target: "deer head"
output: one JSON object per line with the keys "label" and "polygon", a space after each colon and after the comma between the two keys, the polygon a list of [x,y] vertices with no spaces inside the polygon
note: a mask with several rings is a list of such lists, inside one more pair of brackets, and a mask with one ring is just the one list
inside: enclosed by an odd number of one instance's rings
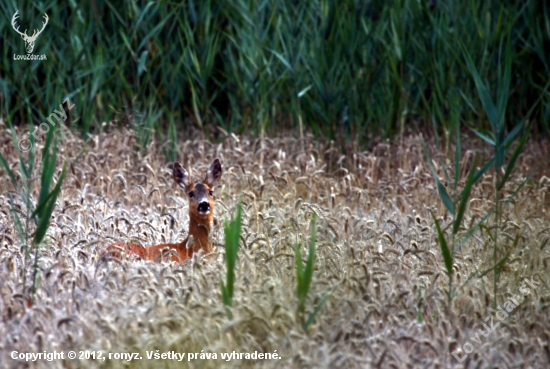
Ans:
{"label": "deer head", "polygon": [[220,161],[216,158],[210,166],[203,181],[199,183],[194,183],[187,172],[178,162],[174,163],[173,170],[173,176],[175,181],[187,194],[189,205],[189,213],[192,218],[208,221],[212,221],[214,206],[213,188],[222,175],[222,167]]}
{"label": "deer head", "polygon": [[11,23],[13,28],[16,32],[20,34],[24,41],[26,49],[29,54],[33,52],[35,42],[40,33],[43,31],[48,22],[48,17],[46,13],[44,15],[45,22],[44,22],[41,30],[39,31],[35,29],[31,37],[26,34],[27,29],[23,33],[19,31],[19,26],[16,26],[16,20],[18,16],[18,12],[17,10],[12,19]]}

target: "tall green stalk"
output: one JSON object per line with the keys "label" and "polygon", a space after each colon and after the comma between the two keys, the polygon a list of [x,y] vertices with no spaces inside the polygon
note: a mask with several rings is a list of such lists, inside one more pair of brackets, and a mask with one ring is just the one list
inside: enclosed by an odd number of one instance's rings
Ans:
{"label": "tall green stalk", "polygon": [[302,324],[302,327],[305,332],[312,323],[324,304],[329,295],[328,294],[319,302],[314,310],[306,320],[306,313],[305,315],[306,305],[306,301],[312,282],[313,278],[316,249],[315,213],[314,215],[313,213],[310,225],[311,231],[309,248],[308,252],[308,256],[305,267],[303,266],[300,248],[300,244],[298,242],[295,246],[296,276],[296,294],[298,301],[298,316]]}
{"label": "tall green stalk", "polygon": [[[510,39],[506,37],[505,47],[501,48],[500,61],[498,65],[497,94],[496,105],[494,102],[485,83],[481,78],[466,47],[461,43],[461,55],[465,62],[465,67],[472,77],[481,103],[490,122],[491,132],[484,132],[474,129],[475,134],[493,147],[493,157],[484,163],[481,168],[477,170],[477,156],[470,171],[463,190],[457,196],[456,187],[458,182],[460,147],[460,135],[456,137],[457,142],[455,158],[455,182],[453,188],[453,194],[449,195],[439,179],[432,164],[427,148],[424,147],[426,156],[436,182],[439,195],[444,205],[453,217],[452,240],[452,252],[449,254],[444,235],[434,215],[434,221],[437,228],[438,237],[449,278],[449,303],[454,295],[451,291],[452,287],[452,267],[453,257],[489,216],[494,214],[492,265],[490,269],[493,273],[493,306],[496,307],[498,295],[498,280],[510,253],[503,250],[499,254],[499,232],[501,225],[502,209],[502,191],[528,138],[528,130],[524,126],[525,118],[506,135],[506,129],[505,120],[511,80],[512,53]],[[495,195],[495,206],[475,225],[463,233],[459,241],[455,238],[458,234],[472,187],[494,165],[493,179]],[[506,165],[505,161],[509,148],[519,138],[520,138]],[[537,107],[538,101],[531,108],[528,115]],[[522,184],[516,190],[510,199],[517,193]],[[446,177],[449,177],[443,165]]]}
{"label": "tall green stalk", "polygon": [[[50,223],[51,218],[66,172],[66,164],[63,168],[54,189],[50,191],[55,176],[57,156],[57,146],[55,138],[56,126],[51,126],[46,134],[44,147],[42,153],[42,166],[40,176],[41,180],[37,204],[35,205],[31,202],[34,162],[36,143],[33,135],[30,139],[30,149],[26,163],[21,151],[19,151],[19,163],[21,178],[21,184],[17,181],[15,175],[4,157],[0,153],[0,162],[7,173],[17,194],[24,201],[26,208],[25,227],[24,231],[18,214],[15,209],[15,200],[13,196],[9,196],[12,207],[12,215],[20,240],[23,244],[25,251],[25,259],[22,274],[24,292],[26,295],[27,267],[30,257],[30,253],[34,250],[34,257],[31,296],[33,300],[39,283],[38,278],[39,246],[43,241]],[[32,222],[36,226],[32,243],[32,247],[30,247],[28,238],[30,233]],[[12,128],[12,138],[14,146],[19,148],[17,136]]]}
{"label": "tall green stalk", "polygon": [[228,318],[232,319],[232,315],[228,307],[232,307],[232,300],[234,292],[235,272],[239,246],[241,230],[242,210],[242,206],[239,202],[236,216],[229,221],[225,221],[224,227],[225,233],[226,268],[226,283],[220,281],[223,302],[226,307],[226,311]]}

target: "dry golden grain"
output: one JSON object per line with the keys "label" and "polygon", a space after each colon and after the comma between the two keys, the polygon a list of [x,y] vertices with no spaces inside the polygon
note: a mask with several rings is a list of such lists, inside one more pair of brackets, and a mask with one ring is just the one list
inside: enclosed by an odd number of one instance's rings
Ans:
{"label": "dry golden grain", "polygon": [[[100,251],[114,241],[132,242],[144,247],[162,240],[180,240],[189,220],[184,195],[172,185],[166,160],[155,137],[145,157],[135,152],[131,130],[110,130],[95,137],[67,177],[45,243],[38,253],[40,283],[32,308],[28,308],[29,283],[24,291],[22,273],[32,273],[33,256],[26,260],[24,245],[13,224],[13,211],[24,219],[27,208],[8,181],[0,180],[0,193],[14,195],[14,209],[6,197],[0,196],[0,317],[0,335],[5,338],[0,363],[11,350],[104,350],[142,353],[149,350],[188,352],[277,351],[282,360],[225,364],[234,367],[403,367],[520,366],[544,367],[549,349],[540,342],[548,338],[548,291],[542,286],[511,313],[501,330],[514,333],[512,342],[500,339],[500,330],[482,341],[461,365],[450,355],[482,328],[492,303],[492,246],[493,221],[474,234],[454,258],[455,276],[464,282],[471,276],[488,270],[486,277],[472,279],[458,290],[454,306],[448,307],[444,299],[447,280],[430,212],[436,212],[449,236],[451,221],[439,199],[419,138],[411,136],[396,144],[386,140],[368,151],[339,153],[335,145],[310,136],[255,139],[223,132],[221,143],[210,143],[197,133],[179,144],[178,158],[192,173],[202,173],[214,157],[221,158],[225,173],[216,189],[216,222],[211,237],[216,252],[197,256],[187,264],[141,262],[106,257]],[[499,237],[501,252],[512,250],[499,282],[504,297],[515,295],[524,276],[539,276],[543,286],[550,285],[549,211],[550,179],[541,172],[534,177],[535,188],[524,188],[506,208]],[[306,335],[300,326],[295,294],[295,243],[300,243],[304,257],[309,243],[309,221],[313,212],[317,218],[317,248],[315,272],[305,313],[311,313],[322,298],[329,296]],[[231,319],[227,317],[220,299],[219,281],[225,277],[223,220],[233,213],[243,194],[243,225]],[[494,204],[493,176],[486,174],[481,185],[474,187],[459,234],[476,223]],[[527,148],[526,156],[520,156],[511,182],[520,183],[537,159],[549,154],[538,146]],[[76,157],[84,142],[69,134],[60,140],[59,169],[63,160]],[[10,145],[10,132],[0,130],[3,151],[11,168],[19,175],[18,154]],[[477,145],[465,139],[461,168],[470,168]],[[433,155],[438,174],[444,179],[443,166],[451,172],[454,161]],[[219,362],[195,362],[189,367],[219,367]],[[459,189],[463,187],[468,170],[461,171]],[[32,182],[33,198],[37,198],[39,181]],[[151,367],[151,362],[132,362],[138,368]],[[179,364],[165,361],[157,364],[173,369]],[[508,196],[514,188],[506,186],[503,191]],[[122,367],[121,363],[110,362],[111,367]]]}

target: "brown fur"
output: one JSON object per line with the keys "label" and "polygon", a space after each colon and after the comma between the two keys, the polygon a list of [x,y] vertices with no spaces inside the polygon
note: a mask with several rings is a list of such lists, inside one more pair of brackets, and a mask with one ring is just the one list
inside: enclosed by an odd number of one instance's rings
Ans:
{"label": "brown fur", "polygon": [[[170,261],[183,262],[194,254],[202,250],[204,254],[212,251],[209,238],[214,211],[214,206],[213,187],[221,177],[222,173],[222,168],[219,159],[215,159],[207,171],[204,181],[196,184],[192,181],[187,171],[178,163],[174,163],[173,172],[173,177],[175,181],[187,194],[189,205],[189,216],[190,220],[188,236],[181,243],[167,244],[162,244],[149,247],[143,247],[138,245],[119,242],[113,244],[108,247],[107,252],[114,257],[120,257],[122,252],[138,256],[141,260],[162,261],[166,261],[168,256],[170,256]],[[209,209],[207,213],[201,212],[201,206]]]}

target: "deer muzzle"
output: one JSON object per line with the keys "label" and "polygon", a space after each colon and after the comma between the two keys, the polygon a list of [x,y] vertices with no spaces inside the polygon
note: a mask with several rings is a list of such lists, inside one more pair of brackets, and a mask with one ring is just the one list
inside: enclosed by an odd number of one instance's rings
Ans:
{"label": "deer muzzle", "polygon": [[210,213],[211,209],[210,203],[207,201],[204,200],[200,202],[197,209],[199,214],[204,215],[206,215]]}

